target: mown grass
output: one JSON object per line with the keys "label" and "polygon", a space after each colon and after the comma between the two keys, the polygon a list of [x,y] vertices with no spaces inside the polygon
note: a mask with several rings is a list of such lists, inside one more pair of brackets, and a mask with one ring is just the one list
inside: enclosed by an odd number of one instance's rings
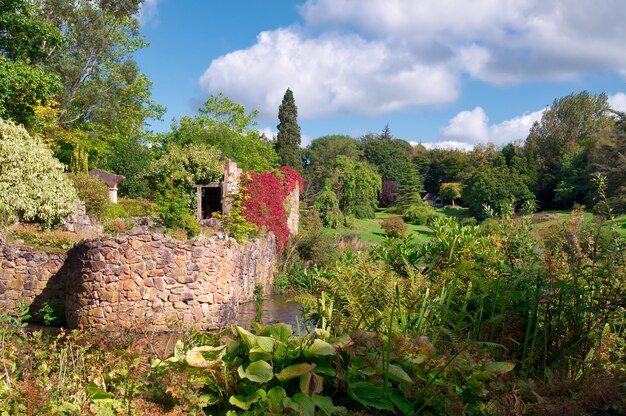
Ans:
{"label": "mown grass", "polygon": [[[365,242],[370,243],[377,244],[382,242],[385,236],[380,224],[380,220],[396,214],[389,213],[384,210],[379,210],[374,219],[355,219],[353,228],[347,228],[343,227],[338,230],[340,236],[349,238],[355,236]],[[561,210],[551,210],[549,211],[543,211],[537,214],[552,214],[558,216],[554,219],[542,220],[534,222],[533,227],[539,233],[543,232],[566,221],[572,217],[571,211]],[[444,217],[452,217],[461,220],[472,217],[467,208],[447,206],[436,210],[436,215]],[[428,226],[421,225],[408,224],[408,233],[414,234],[418,243],[424,243],[429,241],[432,236],[432,232]],[[626,238],[626,214],[616,218],[614,221],[617,225],[619,233]],[[590,225],[595,216],[590,212],[586,212],[583,217],[583,224],[586,226]]]}

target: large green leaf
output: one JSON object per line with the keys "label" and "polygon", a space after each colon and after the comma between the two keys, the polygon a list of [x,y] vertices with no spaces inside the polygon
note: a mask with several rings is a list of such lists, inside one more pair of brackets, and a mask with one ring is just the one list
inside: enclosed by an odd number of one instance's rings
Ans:
{"label": "large green leaf", "polygon": [[315,339],[311,345],[307,347],[303,350],[304,355],[309,357],[314,356],[326,356],[335,354],[335,348],[328,343],[320,339]]}
{"label": "large green leaf", "polygon": [[393,411],[394,407],[391,401],[387,397],[382,389],[368,382],[357,382],[355,383],[351,383],[348,388],[348,395],[352,398],[365,406],[381,410]]}
{"label": "large green leaf", "polygon": [[413,381],[407,373],[399,366],[391,364],[389,364],[388,367],[388,371],[389,377],[390,379],[398,382],[413,383]]}
{"label": "large green leaf", "polygon": [[484,371],[487,372],[500,374],[511,372],[515,366],[515,363],[505,362],[490,362],[484,365]]}
{"label": "large green leaf", "polygon": [[317,408],[321,410],[324,415],[330,415],[334,414],[343,409],[344,408],[334,406],[331,398],[330,397],[313,394],[311,398]]}
{"label": "large green leaf", "polygon": [[289,338],[293,333],[292,326],[287,324],[281,323],[275,323],[270,328],[270,333],[272,337],[284,343],[286,343]]}
{"label": "large green leaf", "polygon": [[249,358],[251,362],[262,360],[268,361],[272,359],[272,354],[268,352],[257,346],[256,346],[252,348],[251,347],[249,354]]}
{"label": "large green leaf", "polygon": [[115,397],[112,393],[107,392],[101,388],[96,385],[92,382],[85,387],[91,401],[96,400],[111,399]]}
{"label": "large green leaf", "polygon": [[275,342],[276,342],[273,338],[269,337],[260,336],[256,336],[256,346],[257,346],[264,351],[268,353],[272,353],[274,348]]}
{"label": "large green leaf", "polygon": [[202,353],[203,352],[190,350],[185,354],[185,360],[189,366],[199,368],[213,368],[222,361],[215,359],[211,360],[206,360]]}
{"label": "large green leaf", "polygon": [[289,407],[296,411],[299,415],[304,416],[314,416],[315,405],[312,399],[302,393],[296,393],[291,400]]}
{"label": "large green leaf", "polygon": [[235,326],[237,331],[241,337],[245,345],[249,348],[253,348],[256,344],[256,336],[245,329],[239,326]]}
{"label": "large green leaf", "polygon": [[284,368],[284,369],[275,375],[281,381],[285,381],[294,378],[299,377],[311,371],[316,367],[315,363],[311,364],[307,363],[298,363],[300,364],[295,364]]}
{"label": "large green leaf", "polygon": [[252,404],[256,403],[266,398],[266,393],[263,389],[259,389],[255,391],[255,392],[248,396],[238,395],[230,396],[229,403],[239,408],[244,410],[248,410]]}
{"label": "large green leaf", "polygon": [[244,371],[243,366],[238,367],[238,373],[241,378],[246,378],[254,382],[260,383],[264,383],[270,381],[274,375],[272,366],[265,361],[261,360],[253,362],[247,366]]}

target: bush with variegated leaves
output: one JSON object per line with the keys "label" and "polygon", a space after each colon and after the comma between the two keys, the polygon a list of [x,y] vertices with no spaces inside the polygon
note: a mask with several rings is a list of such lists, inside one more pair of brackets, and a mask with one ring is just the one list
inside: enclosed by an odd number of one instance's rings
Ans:
{"label": "bush with variegated leaves", "polygon": [[10,207],[20,220],[42,222],[49,225],[55,223],[72,212],[75,208],[78,198],[77,192],[67,177],[64,173],[65,168],[63,164],[53,157],[52,151],[38,138],[31,136],[24,128],[11,122],[0,119],[0,206]]}

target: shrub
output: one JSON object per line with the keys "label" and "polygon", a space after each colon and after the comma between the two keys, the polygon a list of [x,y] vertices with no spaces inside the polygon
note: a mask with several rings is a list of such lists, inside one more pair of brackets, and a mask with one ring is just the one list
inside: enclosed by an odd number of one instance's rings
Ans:
{"label": "shrub", "polygon": [[402,216],[405,221],[417,225],[427,225],[436,215],[435,211],[430,205],[424,204],[422,205],[412,205],[406,208],[403,213]]}
{"label": "shrub", "polygon": [[26,225],[17,225],[14,229],[11,235],[11,239],[17,239],[21,240],[26,244],[37,248],[58,250],[68,250],[79,239],[78,235],[74,233],[61,231],[56,229],[49,230],[41,229],[40,225],[31,224]]}
{"label": "shrub", "polygon": [[125,208],[120,204],[116,204],[110,203],[106,208],[103,214],[103,218],[113,219],[117,218],[128,219],[129,215]]}
{"label": "shrub", "polygon": [[181,216],[179,220],[179,224],[180,228],[184,229],[186,233],[188,238],[194,237],[200,234],[201,230],[200,224],[194,215],[186,213]]}
{"label": "shrub", "polygon": [[152,202],[142,198],[119,198],[117,203],[125,209],[129,216],[134,217],[146,217],[151,216],[158,215],[158,211],[155,204]]}
{"label": "shrub", "polygon": [[90,216],[101,219],[105,218],[105,212],[111,204],[109,198],[109,188],[101,179],[83,174],[68,174],[69,177],[73,183],[78,193],[80,200],[84,202],[87,214]]}
{"label": "shrub", "polygon": [[361,219],[368,219],[375,218],[375,213],[373,207],[370,205],[356,205],[350,209],[351,213],[354,218]]}
{"label": "shrub", "polygon": [[381,223],[381,226],[387,235],[391,237],[397,237],[401,236],[406,235],[408,227],[401,217],[395,216],[390,216],[390,217],[383,219]]}
{"label": "shrub", "polygon": [[13,123],[0,119],[0,207],[10,207],[19,219],[26,221],[41,221],[48,225],[52,225],[74,211],[78,198],[76,191],[64,173],[65,168],[53,155],[51,150],[38,138],[30,136],[24,128]]}

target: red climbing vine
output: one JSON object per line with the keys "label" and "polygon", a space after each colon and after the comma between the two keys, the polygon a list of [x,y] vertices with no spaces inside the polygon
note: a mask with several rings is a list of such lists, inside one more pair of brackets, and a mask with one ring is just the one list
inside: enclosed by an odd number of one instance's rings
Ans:
{"label": "red climbing vine", "polygon": [[303,185],[303,180],[299,173],[289,167],[282,167],[277,170],[258,173],[253,172],[249,174],[245,187],[247,195],[242,204],[244,208],[243,215],[247,221],[262,229],[273,232],[276,237],[277,249],[279,253],[283,251],[289,238],[290,234],[287,224],[287,215],[285,207],[285,200],[297,185],[302,189]]}

